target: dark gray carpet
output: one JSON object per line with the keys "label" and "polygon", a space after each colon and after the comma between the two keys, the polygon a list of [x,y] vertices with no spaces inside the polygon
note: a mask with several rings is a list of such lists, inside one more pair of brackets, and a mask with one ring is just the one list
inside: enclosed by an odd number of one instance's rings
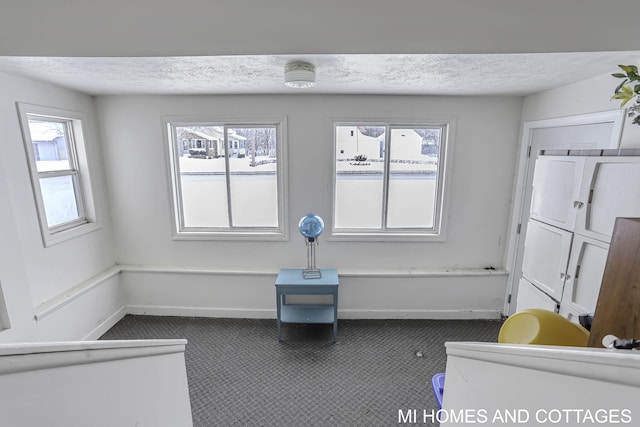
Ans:
{"label": "dark gray carpet", "polygon": [[437,407],[431,387],[431,376],[445,370],[446,358],[444,343],[448,341],[496,341],[501,321],[389,320],[339,320],[337,343],[331,344],[331,325],[283,325],[283,342],[277,341],[275,320],[160,317],[128,315],[104,335],[101,339],[142,339],[187,338],[186,363],[194,426],[385,426],[398,425],[399,410],[417,409],[419,414]]}

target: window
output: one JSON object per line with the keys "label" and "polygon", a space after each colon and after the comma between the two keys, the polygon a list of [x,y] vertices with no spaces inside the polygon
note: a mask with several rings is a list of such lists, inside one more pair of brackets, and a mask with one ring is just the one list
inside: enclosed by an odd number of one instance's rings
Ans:
{"label": "window", "polygon": [[[165,120],[168,137],[172,178],[176,238],[257,238],[274,239],[285,238],[284,215],[284,148],[283,121],[238,123],[197,121],[191,122],[169,120]],[[200,139],[207,148],[184,149],[183,144],[177,143],[185,139]]]}
{"label": "window", "polygon": [[398,125],[386,123],[334,123],[335,157],[333,236],[358,236],[417,237],[442,238],[442,216],[446,143],[449,125],[445,123],[439,124]]}
{"label": "window", "polygon": [[48,246],[93,230],[97,228],[92,196],[83,129],[83,114],[51,108],[24,104],[18,105],[26,152],[44,245]]}
{"label": "window", "polygon": [[10,319],[9,319],[5,301],[3,293],[2,283],[0,281],[0,332],[11,327]]}

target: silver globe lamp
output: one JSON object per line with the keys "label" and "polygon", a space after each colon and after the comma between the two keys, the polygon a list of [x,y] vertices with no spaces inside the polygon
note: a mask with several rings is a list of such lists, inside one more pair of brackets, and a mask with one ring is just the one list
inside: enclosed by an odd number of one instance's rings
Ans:
{"label": "silver globe lamp", "polygon": [[315,251],[318,244],[318,238],[324,229],[324,223],[321,217],[311,213],[304,216],[300,221],[298,227],[300,232],[305,238],[307,250],[307,268],[303,270],[303,279],[314,279],[321,278],[321,271],[316,267],[315,258]]}

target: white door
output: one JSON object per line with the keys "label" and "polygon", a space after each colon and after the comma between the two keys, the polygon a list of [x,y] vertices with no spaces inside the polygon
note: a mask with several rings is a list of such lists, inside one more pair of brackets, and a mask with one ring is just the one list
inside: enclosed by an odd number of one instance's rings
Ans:
{"label": "white door", "polygon": [[532,189],[532,195],[530,217],[569,231],[573,231],[575,223],[577,209],[581,202],[579,203],[580,189],[585,161],[585,157],[555,156],[541,156],[536,160]]}
{"label": "white door", "polygon": [[640,157],[593,157],[586,160],[584,172],[584,176],[580,200],[585,203],[577,212],[575,232],[609,243],[611,238],[616,217],[640,217]]}
{"label": "white door", "polygon": [[557,312],[557,303],[550,297],[540,290],[530,282],[524,278],[521,278],[519,282],[516,309],[517,312],[531,308],[537,308]]}
{"label": "white door", "polygon": [[531,219],[528,225],[524,248],[522,275],[528,280],[557,301],[561,301],[573,234],[573,233]]}
{"label": "white door", "polygon": [[522,264],[526,229],[530,215],[532,185],[536,159],[540,150],[560,150],[611,149],[618,148],[624,117],[624,111],[619,109],[609,111],[523,123],[521,151],[516,180],[516,192],[514,196],[514,207],[507,251],[506,265],[510,271],[506,293],[504,314],[513,313],[516,308],[516,299],[510,296],[517,294],[518,281],[522,274]]}
{"label": "white door", "polygon": [[570,258],[567,270],[567,278],[565,282],[561,305],[581,314],[587,314],[594,313],[598,299],[600,287],[608,255],[609,245],[601,241],[580,235],[574,234]]}

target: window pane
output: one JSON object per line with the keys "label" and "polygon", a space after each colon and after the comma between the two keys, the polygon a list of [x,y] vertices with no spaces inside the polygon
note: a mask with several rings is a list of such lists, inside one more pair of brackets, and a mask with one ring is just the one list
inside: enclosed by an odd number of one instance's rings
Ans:
{"label": "window pane", "polygon": [[232,222],[234,227],[278,227],[278,194],[277,171],[277,136],[275,127],[262,127],[240,128],[227,128],[227,137],[231,148],[229,152],[229,166],[230,176]]}
{"label": "window pane", "polygon": [[434,228],[434,212],[437,201],[438,154],[440,145],[441,128],[402,129],[394,127],[391,131],[387,224],[388,228]]}
{"label": "window pane", "polygon": [[36,163],[36,168],[38,172],[69,170],[73,169],[70,159],[67,140],[66,127],[63,122],[51,120],[41,119],[29,118],[28,122],[34,156]]}
{"label": "window pane", "polygon": [[335,195],[335,228],[373,228],[380,229],[382,224],[383,183],[385,126],[336,126],[336,172]]}
{"label": "window pane", "polygon": [[[229,227],[225,167],[225,162],[223,150],[223,131],[221,127],[205,126],[195,127],[176,127],[176,150],[179,156],[178,161],[180,184],[179,190],[182,203],[182,212],[185,227]],[[203,142],[203,135],[207,137]]]}
{"label": "window pane", "polygon": [[57,176],[59,177],[43,178],[40,179],[40,185],[48,227],[52,227],[76,220],[80,218],[77,203],[74,185],[72,176]]}

